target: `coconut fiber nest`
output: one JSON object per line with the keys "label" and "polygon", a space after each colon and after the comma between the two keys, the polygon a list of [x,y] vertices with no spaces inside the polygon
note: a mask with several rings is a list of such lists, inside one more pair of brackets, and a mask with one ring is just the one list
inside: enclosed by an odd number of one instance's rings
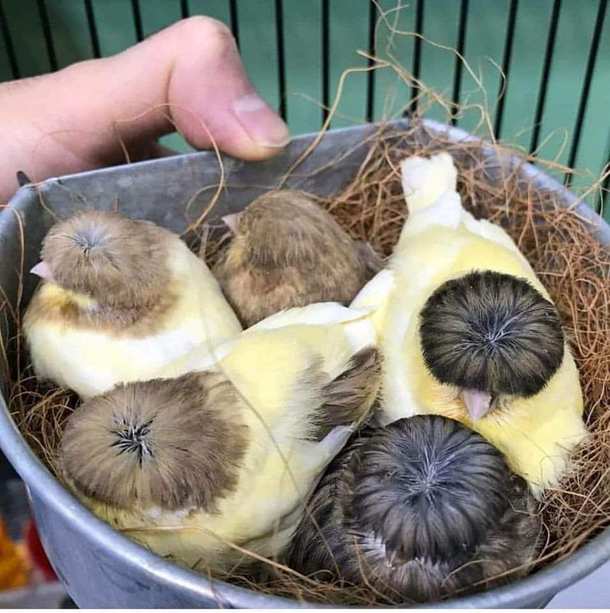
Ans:
{"label": "coconut fiber nest", "polygon": [[[608,337],[610,322],[610,251],[599,244],[591,233],[591,225],[574,210],[562,208],[555,193],[544,190],[525,178],[518,163],[506,164],[499,176],[496,156],[489,156],[490,148],[501,158],[509,150],[477,140],[454,142],[449,137],[430,132],[421,122],[414,120],[400,133],[383,127],[366,143],[368,153],[356,176],[344,190],[326,199],[315,198],[354,238],[368,240],[380,255],[389,256],[397,240],[407,212],[400,182],[399,161],[409,154],[428,155],[444,149],[451,153],[459,170],[459,190],[465,206],[478,218],[486,218],[504,227],[516,242],[548,290],[558,309],[578,366],[585,400],[585,418],[592,436],[574,453],[574,468],[557,489],[547,492],[540,505],[545,530],[544,543],[532,572],[566,557],[610,524],[610,343]],[[68,392],[37,382],[28,366],[28,358],[18,336],[13,348],[17,356],[10,371],[9,407],[12,414],[29,444],[48,467],[57,475],[57,453],[63,425],[75,405],[75,398]],[[348,605],[398,605],[367,587],[322,584],[269,560],[265,582],[239,576],[221,577],[256,590],[303,600]],[[226,246],[226,239],[205,241],[203,251],[210,264]],[[12,314],[19,322],[19,313]]]}

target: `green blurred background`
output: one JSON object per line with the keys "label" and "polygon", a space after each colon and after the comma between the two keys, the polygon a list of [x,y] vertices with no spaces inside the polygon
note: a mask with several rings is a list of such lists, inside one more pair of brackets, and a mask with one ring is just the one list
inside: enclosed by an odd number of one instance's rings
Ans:
{"label": "green blurred background", "polygon": [[[469,73],[463,69],[459,100],[473,104],[486,103],[493,119],[497,109],[497,97],[502,84],[499,67],[505,64],[506,33],[512,7],[515,20],[500,139],[530,149],[553,7],[558,11],[556,40],[547,83],[544,110],[539,132],[540,155],[564,163],[568,163],[588,64],[594,69],[585,103],[581,135],[574,159],[578,173],[571,186],[580,193],[603,171],[610,155],[610,19],[605,10],[605,0],[469,0],[467,6],[464,55],[483,85],[484,92]],[[320,129],[325,77],[329,99],[333,99],[341,73],[348,67],[368,65],[356,51],[371,49],[370,23],[380,12],[394,9],[400,0],[380,0],[371,12],[369,0],[235,0],[240,50],[251,79],[266,99],[275,107],[280,107],[276,10],[280,7],[285,61],[285,108],[287,121],[294,135]],[[7,32],[12,42],[19,77],[31,76],[51,70],[53,61],[49,56],[50,40],[58,67],[95,56],[86,4],[96,25],[100,54],[114,54],[138,41],[138,12],[141,18],[141,34],[147,36],[187,14],[207,14],[232,25],[230,0],[89,0],[0,0],[4,21],[0,30],[0,80],[12,79],[14,67],[7,51]],[[420,79],[450,99],[454,88],[455,53],[432,44],[457,47],[462,0],[401,0],[401,9],[386,16],[401,31],[414,32],[419,24],[426,40],[419,45]],[[363,72],[349,76],[332,127],[364,122],[371,110],[374,120],[398,114],[411,97],[411,89],[400,82],[391,70],[377,70],[373,82],[372,110],[367,104],[368,77]],[[418,62],[414,35],[394,36],[393,55],[410,71]],[[384,57],[389,31],[384,21],[377,30],[377,55]],[[475,130],[479,115],[473,110],[456,121],[466,130]],[[328,68],[323,68],[323,18],[327,14]],[[164,143],[184,151],[188,147],[177,135],[166,138]],[[426,111],[431,118],[446,119],[445,111],[439,105]],[[597,22],[600,37],[595,58],[590,53]],[[594,206],[601,207],[598,193],[587,199]],[[45,12],[50,26],[45,32]]]}

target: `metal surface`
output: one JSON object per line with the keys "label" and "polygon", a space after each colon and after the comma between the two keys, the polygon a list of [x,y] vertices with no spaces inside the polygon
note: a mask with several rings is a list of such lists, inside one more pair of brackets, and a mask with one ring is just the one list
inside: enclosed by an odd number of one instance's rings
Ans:
{"label": "metal surface", "polygon": [[[220,582],[211,582],[201,576],[167,562],[130,541],[93,516],[54,479],[25,443],[9,416],[2,400],[0,414],[0,445],[9,459],[29,486],[33,509],[44,546],[55,569],[74,601],[81,607],[283,607],[306,606],[301,603],[265,596]],[[180,232],[205,209],[219,180],[218,162],[212,153],[200,153],[91,172],[47,181],[43,184],[41,193],[48,208],[61,218],[82,207],[111,208],[116,204],[128,215],[147,218]],[[514,584],[476,595],[441,603],[441,608],[542,606],[556,593],[589,573],[610,558],[610,529],[566,559]],[[21,259],[19,214],[25,229],[24,271],[36,262],[41,240],[52,221],[52,215],[41,210],[38,193],[31,187],[23,187],[0,216],[0,284],[14,303],[18,294],[17,282]],[[287,185],[326,195],[334,193],[352,178],[366,151],[366,139],[373,129],[370,125],[327,133],[321,143],[292,176]],[[313,138],[307,135],[296,140],[275,160],[248,164],[228,159],[224,160],[228,188],[223,193],[211,219],[242,208],[256,196],[274,186]],[[583,217],[591,221],[591,231],[604,243],[610,246],[610,228],[586,206],[577,203],[575,196],[532,166],[524,165],[522,172],[545,188],[557,191],[566,206],[576,206]],[[448,130],[454,140],[471,138],[460,130],[428,122],[429,130]],[[26,273],[23,294],[25,304],[35,283]],[[12,331],[5,325],[1,328],[5,338]],[[190,201],[190,214],[185,218],[184,209]],[[515,161],[506,160],[498,166],[498,173],[504,165]]]}

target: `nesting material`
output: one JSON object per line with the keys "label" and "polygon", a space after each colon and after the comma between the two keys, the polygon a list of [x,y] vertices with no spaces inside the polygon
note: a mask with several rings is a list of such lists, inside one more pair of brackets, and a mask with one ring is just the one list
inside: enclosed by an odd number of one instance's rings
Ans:
{"label": "nesting material", "polygon": [[[520,174],[520,164],[501,164],[488,154],[494,147],[501,160],[507,152],[497,145],[484,144],[475,140],[456,143],[445,136],[429,133],[419,121],[414,121],[401,134],[382,128],[370,142],[368,155],[352,182],[340,193],[329,199],[316,199],[354,239],[368,240],[379,255],[388,256],[397,240],[407,213],[401,186],[398,162],[407,155],[429,155],[442,149],[451,153],[459,170],[459,190],[465,207],[478,218],[484,217],[503,226],[516,242],[548,290],[558,309],[579,368],[585,401],[585,418],[592,435],[575,453],[573,471],[558,488],[546,493],[540,508],[545,527],[546,539],[533,572],[544,566],[565,558],[610,524],[610,307],[610,252],[593,238],[591,225],[575,211],[562,208],[555,194],[541,189]],[[38,383],[27,366],[27,358],[18,339],[15,345],[17,364],[12,368],[9,395],[10,410],[30,445],[52,471],[57,475],[57,450],[65,420],[76,404],[71,394]],[[230,576],[221,578],[262,592],[303,600],[346,605],[395,605],[371,587],[324,583],[317,577],[303,577],[276,562],[268,562],[264,579]],[[227,245],[226,236],[218,240],[204,242],[202,251],[212,266]]]}

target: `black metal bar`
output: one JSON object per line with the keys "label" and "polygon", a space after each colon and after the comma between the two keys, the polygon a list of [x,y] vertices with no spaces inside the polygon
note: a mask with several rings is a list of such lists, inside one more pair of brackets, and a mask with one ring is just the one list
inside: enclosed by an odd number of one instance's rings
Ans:
{"label": "black metal bar", "polygon": [[38,10],[41,21],[49,63],[51,70],[54,71],[58,69],[58,66],[56,54],[53,42],[49,18],[45,2],[45,0],[37,0]]}
{"label": "black metal bar", "polygon": [[133,17],[136,36],[138,42],[142,41],[144,37],[143,32],[143,25],[141,11],[140,7],[139,0],[131,0],[132,7]]}
{"label": "black metal bar", "polygon": [[[469,0],[462,0],[460,7],[458,32],[457,49],[458,55],[455,62],[452,102],[456,107],[459,105],[460,99],[463,70],[463,60],[460,58],[464,58],[467,27]],[[451,121],[451,125],[456,125],[457,121],[456,108],[452,114]]]}
{"label": "black metal bar", "polygon": [[190,15],[188,0],[180,0],[181,16],[184,19],[189,17]]}
{"label": "black metal bar", "polygon": [[238,19],[237,0],[229,0],[230,25],[235,41],[239,49],[239,24]]}
{"label": "black metal bar", "polygon": [[283,6],[283,0],[275,0],[276,37],[278,65],[279,106],[279,112],[284,121],[287,115],[286,86],[285,60],[284,39]]}
{"label": "black metal bar", "polygon": [[[375,81],[375,70],[371,69],[367,74],[367,97],[366,118],[367,122],[372,122],[374,117],[374,103]],[[375,33],[377,17],[377,9],[374,0],[369,0],[369,29],[368,50],[369,56],[370,56],[374,56],[376,51],[375,46]],[[368,58],[368,67],[371,68],[375,61],[370,57]]]}
{"label": "black metal bar", "polygon": [[[586,112],[589,94],[599,47],[600,40],[607,8],[608,0],[600,0],[591,44],[586,68],[584,85],[581,94],[575,126],[575,129],[568,161],[568,167],[573,168],[575,164],[579,148],[583,124]],[[565,182],[569,187],[571,181],[571,173],[566,173]]]}
{"label": "black metal bar", "polygon": [[4,40],[7,55],[13,79],[20,79],[20,73],[15,52],[15,50],[3,5],[2,4],[2,0],[0,0],[0,26]]}
{"label": "black metal bar", "polygon": [[[424,14],[423,0],[416,0],[415,22],[416,20],[415,29],[418,36],[416,36],[414,41],[413,62],[412,71],[415,81],[419,81],[421,74],[421,51],[422,41],[421,36],[423,33],[423,20]],[[416,83],[413,83],[411,90],[411,99],[412,103],[411,107],[411,111],[417,111],[417,102],[418,88]]]}
{"label": "black metal bar", "polygon": [[97,30],[97,26],[93,9],[92,0],[84,0],[86,14],[91,41],[93,54],[95,58],[101,58],[101,51],[99,42],[99,38]]}
{"label": "black metal bar", "polygon": [[555,0],[553,4],[545,53],[541,82],[539,88],[532,137],[530,145],[530,153],[534,152],[537,148],[539,144],[540,134],[544,114],[548,84],[555,44],[561,8],[561,0]]}
{"label": "black metal bar", "polygon": [[322,61],[322,72],[321,76],[322,84],[322,122],[326,121],[329,112],[328,109],[330,102],[330,35],[329,12],[329,0],[321,0],[321,9],[322,13],[321,24],[321,31],[322,39],[321,43]]}
{"label": "black metal bar", "polygon": [[494,131],[496,139],[500,138],[503,119],[505,102],[509,80],[510,65],[511,63],[518,6],[518,0],[510,0],[509,12],[508,19],[502,64],[502,70],[504,77],[501,81],[498,96],[498,105],[496,111],[494,126]]}

